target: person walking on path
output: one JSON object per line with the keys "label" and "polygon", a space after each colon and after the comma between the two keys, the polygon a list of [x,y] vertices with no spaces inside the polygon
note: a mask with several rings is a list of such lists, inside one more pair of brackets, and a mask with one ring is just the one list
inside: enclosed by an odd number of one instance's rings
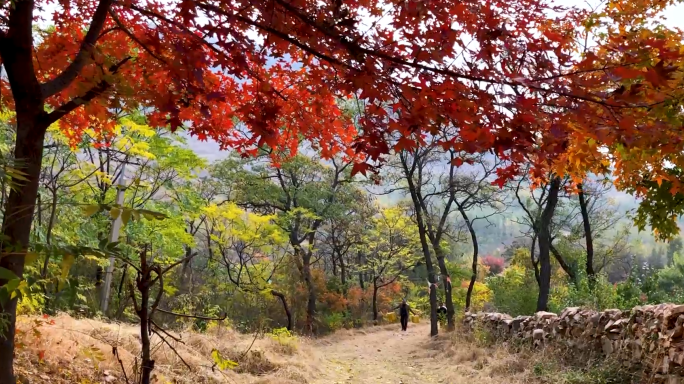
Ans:
{"label": "person walking on path", "polygon": [[415,312],[411,309],[406,300],[407,299],[403,299],[401,304],[393,310],[399,309],[400,313],[400,319],[402,330],[402,331],[406,331],[407,329],[409,317],[409,312],[415,316]]}
{"label": "person walking on path", "polygon": [[442,302],[440,306],[437,311],[438,315],[446,317],[447,313],[447,308],[443,302]]}
{"label": "person walking on path", "polygon": [[441,302],[441,303],[438,309],[437,308],[438,321],[441,326],[444,327],[447,322],[447,308],[444,303],[445,302]]}

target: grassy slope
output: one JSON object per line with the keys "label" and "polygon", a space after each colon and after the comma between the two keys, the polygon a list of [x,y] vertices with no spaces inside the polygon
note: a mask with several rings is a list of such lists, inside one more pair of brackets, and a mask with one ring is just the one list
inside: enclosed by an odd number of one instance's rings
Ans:
{"label": "grassy slope", "polygon": [[[485,335],[465,335],[460,331],[433,339],[427,337],[429,329],[426,324],[411,324],[407,333],[400,332],[396,324],[361,330],[341,331],[329,337],[317,340],[298,340],[294,342],[278,342],[268,337],[241,335],[227,329],[215,329],[207,334],[181,333],[184,344],[172,342],[180,357],[155,337],[156,383],[309,384],[362,383],[423,384],[438,383],[461,384],[476,382],[482,384],[524,384],[547,383],[590,384],[607,383],[606,378],[620,376],[608,363],[593,364],[572,354],[551,348],[541,351],[492,345]],[[19,374],[33,384],[64,384],[123,383],[121,365],[112,353],[112,346],[116,346],[120,357],[130,376],[139,350],[139,338],[134,325],[116,325],[88,319],[78,320],[64,315],[54,318],[54,325],[45,324],[35,328],[37,318],[22,318],[19,327],[23,332],[19,341],[24,344],[17,356],[16,366]],[[224,356],[240,362],[236,370],[223,372],[215,368],[210,354],[216,348]],[[191,368],[187,368],[181,357]]]}

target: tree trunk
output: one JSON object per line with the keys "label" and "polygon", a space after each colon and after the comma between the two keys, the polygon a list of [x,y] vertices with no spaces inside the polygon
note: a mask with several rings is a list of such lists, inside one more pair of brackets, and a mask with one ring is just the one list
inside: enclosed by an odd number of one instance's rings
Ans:
{"label": "tree trunk", "polygon": [[[141,356],[142,360],[141,365],[141,384],[149,384],[151,379],[151,373],[154,367],[154,362],[151,358],[150,343],[150,327],[149,310],[149,288],[147,279],[143,279],[142,284],[137,284],[141,294],[141,310],[139,314],[141,323],[140,327],[141,343]],[[143,271],[145,274],[149,271]]]}
{"label": "tree trunk", "polygon": [[534,256],[535,252],[537,237],[537,235],[536,230],[533,235],[532,242],[530,250],[530,258],[536,281],[539,287],[540,283],[540,274],[539,270],[538,261]]}
{"label": "tree trunk", "polygon": [[287,329],[288,331],[292,331],[293,322],[292,321],[292,315],[289,308],[286,298],[284,294],[280,292],[275,290],[271,290],[272,297],[273,296],[278,297],[280,300],[283,306],[283,308],[287,318]]}
{"label": "tree trunk", "polygon": [[479,247],[476,233],[474,229],[473,225],[464,209],[460,205],[458,209],[467,226],[471,239],[473,247],[473,251],[471,267],[471,277],[468,288],[466,296],[465,305],[465,310],[466,312],[470,311],[472,298],[472,294],[477,277],[478,258],[479,252]]}
{"label": "tree trunk", "polygon": [[551,223],[558,200],[558,195],[561,181],[559,177],[554,177],[551,182],[549,188],[549,193],[548,198],[540,219],[539,234],[539,252],[540,274],[540,280],[539,295],[537,305],[537,311],[548,311],[548,300],[550,292],[551,269],[550,260],[551,237],[550,230]]}
{"label": "tree trunk", "polygon": [[337,261],[334,250],[331,258],[332,268],[332,272],[333,276],[337,277]]}
{"label": "tree trunk", "polygon": [[[49,216],[48,225],[46,231],[46,244],[51,244],[51,234],[55,223],[56,213],[57,208],[56,207],[58,198],[56,189],[52,191],[50,218]],[[51,252],[47,252],[44,259],[43,264],[41,271],[41,278],[44,279],[46,278],[48,273],[49,261],[51,257]],[[48,293],[44,282],[43,283],[43,293]]]}
{"label": "tree trunk", "polygon": [[299,251],[302,258],[302,268],[301,272],[306,285],[308,293],[307,304],[307,315],[306,322],[307,330],[312,336],[316,331],[315,319],[316,309],[316,296],[315,287],[311,271],[311,255],[309,251]]}
{"label": "tree trunk", "polygon": [[51,245],[52,232],[54,227],[56,216],[58,197],[57,190],[52,190],[51,208],[50,215],[47,228],[46,229],[46,243]]}
{"label": "tree trunk", "polygon": [[192,248],[188,246],[185,246],[185,259],[181,266],[181,270],[179,276],[179,293],[187,293],[187,287],[190,282],[189,273],[191,260],[190,256],[192,255]]}
{"label": "tree trunk", "polygon": [[377,298],[377,294],[379,289],[375,280],[374,278],[373,285],[373,293],[372,302],[373,320],[376,321],[378,320],[378,315]]}
{"label": "tree trunk", "polygon": [[347,289],[346,284],[346,266],[342,255],[340,255],[339,259],[340,273],[341,285],[342,283],[344,293],[346,294]]}
{"label": "tree trunk", "polygon": [[582,217],[585,236],[586,250],[586,273],[590,281],[593,281],[595,277],[594,262],[594,253],[592,233],[591,228],[587,205],[583,189],[583,185],[578,183],[580,209]]}
{"label": "tree trunk", "polygon": [[435,252],[438,263],[443,280],[445,295],[445,301],[447,309],[447,331],[451,331],[455,330],[455,311],[453,303],[452,288],[450,281],[449,274],[445,261],[445,257],[444,252],[440,245],[441,244],[433,244],[433,248]]}
{"label": "tree trunk", "polygon": [[431,329],[430,336],[437,336],[439,332],[439,327],[437,313],[437,291],[435,286],[436,278],[429,245],[428,244],[427,237],[422,219],[422,214],[418,206],[416,212],[420,239],[428,276],[428,280],[430,296],[430,309]]}
{"label": "tree trunk", "polygon": [[[27,251],[38,189],[43,153],[43,142],[46,129],[39,122],[39,117],[43,114],[42,103],[37,106],[31,99],[23,102],[15,97],[17,116],[17,133],[14,159],[21,160],[27,181],[13,180],[21,186],[11,189],[5,208],[2,232],[6,239],[3,243],[3,252],[9,252],[0,259],[0,266],[11,271],[19,278],[23,278],[25,260],[24,256]],[[8,324],[0,338],[0,383],[15,383],[13,368],[14,344],[17,298],[6,301],[2,308],[2,316],[6,317]],[[7,69],[7,64],[4,46],[2,50],[4,64]],[[8,281],[0,278],[0,286],[5,285]],[[24,68],[25,71],[32,71],[32,68]],[[12,84],[13,92],[16,85]]]}
{"label": "tree trunk", "polygon": [[428,242],[424,218],[418,191],[410,173],[405,163],[403,163],[409,190],[414,207],[419,236],[427,271],[430,296],[430,302],[431,336],[437,336],[439,332],[439,328],[437,312],[437,294],[435,286],[436,280],[435,272],[430,250],[430,246]]}
{"label": "tree trunk", "polygon": [[564,271],[573,282],[576,282],[576,276],[574,272],[570,266],[566,263],[562,256],[559,252],[553,245],[552,240],[549,244],[549,246],[550,250],[556,260]]}
{"label": "tree trunk", "polygon": [[[438,327],[437,304],[437,289],[433,282],[431,283],[429,291],[429,298],[431,310],[430,318],[431,320],[431,336],[438,336]],[[430,276],[434,276],[434,273]]]}
{"label": "tree trunk", "polygon": [[[363,271],[359,271],[358,274],[360,288],[365,291],[364,276]],[[358,266],[363,265],[363,257],[361,251],[357,251],[357,262]]]}

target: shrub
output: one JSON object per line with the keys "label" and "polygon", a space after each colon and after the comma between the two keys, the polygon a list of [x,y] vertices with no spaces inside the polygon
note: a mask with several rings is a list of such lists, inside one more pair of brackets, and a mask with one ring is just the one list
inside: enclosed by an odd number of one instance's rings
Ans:
{"label": "shrub", "polygon": [[488,278],[486,283],[492,292],[492,299],[491,303],[495,306],[497,311],[509,314],[513,316],[534,314],[536,308],[536,304],[538,293],[538,287],[534,277],[533,271],[527,270],[523,267],[519,265],[513,265],[508,268],[500,275]]}
{"label": "shrub", "polygon": [[293,355],[297,350],[298,346],[297,342],[297,338],[286,328],[275,328],[267,335],[278,344],[278,352],[289,355]]}
{"label": "shrub", "polygon": [[329,332],[333,332],[342,329],[344,325],[345,319],[345,314],[338,312],[328,314],[323,317],[322,322],[325,328]]}
{"label": "shrub", "polygon": [[578,271],[576,280],[574,283],[559,285],[552,288],[549,303],[550,310],[557,313],[568,307],[587,307],[599,311],[607,309],[619,307],[620,299],[619,301],[617,285],[610,283],[605,275],[597,275],[594,283],[592,287],[584,271]]}
{"label": "shrub", "polygon": [[[492,292],[488,286],[480,282],[476,282],[473,288],[471,303],[471,311],[475,312],[482,311],[486,303],[490,302],[492,296]],[[453,289],[454,301],[455,306],[459,308],[465,308],[465,302],[469,281],[463,280],[460,287]]]}
{"label": "shrub", "polygon": [[482,258],[482,265],[489,267],[489,273],[493,275],[497,275],[504,271],[505,263],[505,259],[501,258],[489,255]]}
{"label": "shrub", "polygon": [[394,323],[398,322],[396,313],[392,312],[384,315],[384,318],[386,322],[390,323]]}

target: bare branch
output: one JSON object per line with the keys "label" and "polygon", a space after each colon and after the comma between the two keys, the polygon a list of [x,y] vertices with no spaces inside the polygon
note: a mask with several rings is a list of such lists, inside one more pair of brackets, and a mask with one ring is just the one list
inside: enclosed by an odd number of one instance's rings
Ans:
{"label": "bare branch", "polygon": [[222,321],[226,319],[227,318],[227,314],[223,314],[222,317],[216,318],[212,317],[208,317],[197,315],[195,315],[181,314],[166,310],[165,309],[157,308],[157,311],[171,315],[179,317],[196,319],[212,321]]}

